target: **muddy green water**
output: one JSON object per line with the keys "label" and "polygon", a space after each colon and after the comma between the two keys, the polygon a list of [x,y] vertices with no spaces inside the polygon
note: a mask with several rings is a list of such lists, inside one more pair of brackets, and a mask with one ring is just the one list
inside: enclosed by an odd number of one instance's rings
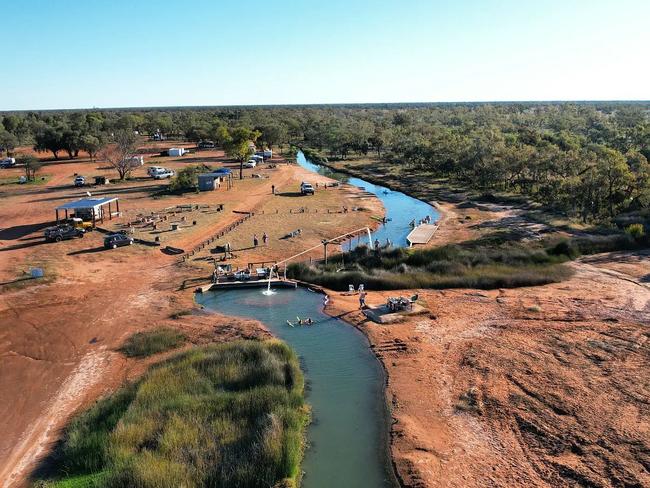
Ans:
{"label": "muddy green water", "polygon": [[[265,324],[273,334],[291,345],[300,357],[307,382],[307,400],[312,407],[313,419],[307,434],[309,445],[302,466],[305,473],[302,486],[306,488],[377,488],[393,486],[387,448],[388,422],[385,402],[383,394],[384,374],[381,366],[370,350],[365,336],[355,328],[322,312],[322,295],[303,289],[278,289],[274,295],[265,296],[260,288],[198,293],[197,302],[222,314],[254,318]],[[286,320],[296,322],[296,316],[313,318],[314,326],[290,327]]]}

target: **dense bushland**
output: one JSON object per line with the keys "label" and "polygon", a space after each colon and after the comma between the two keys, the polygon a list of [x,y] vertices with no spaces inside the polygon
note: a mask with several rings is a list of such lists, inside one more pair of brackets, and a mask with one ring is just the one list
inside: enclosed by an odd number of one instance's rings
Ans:
{"label": "dense bushland", "polygon": [[314,106],[278,107],[168,108],[164,109],[21,112],[0,114],[0,151],[13,151],[18,145],[31,145],[37,150],[51,153],[57,158],[62,151],[75,158],[81,149],[95,156],[120,134],[136,131],[142,135],[160,131],[167,136],[194,141],[209,139],[222,146],[232,158],[243,162],[249,151],[248,142],[252,140],[263,146],[287,147],[294,145],[332,158],[343,159],[355,155],[391,164],[397,174],[441,178],[478,191],[522,195],[560,212],[590,222],[612,221],[621,213],[647,211],[650,205],[650,104],[646,102],[587,102],[583,103],[506,103]]}
{"label": "dense bushland", "polygon": [[241,341],[192,349],[154,366],[139,382],[129,385],[101,401],[77,418],[68,426],[54,459],[55,471],[47,480],[39,482],[42,486],[143,487],[197,487],[201,486],[255,488],[278,486],[289,487],[298,482],[303,448],[304,430],[310,416],[303,399],[303,379],[296,356],[289,347],[278,341]]}

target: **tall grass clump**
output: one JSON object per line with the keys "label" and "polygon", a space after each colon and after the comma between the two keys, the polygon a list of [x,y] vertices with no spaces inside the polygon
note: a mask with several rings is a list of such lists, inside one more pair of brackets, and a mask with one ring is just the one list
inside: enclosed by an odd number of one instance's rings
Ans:
{"label": "tall grass clump", "polygon": [[303,396],[304,383],[297,358],[289,347],[278,341],[240,341],[232,343],[192,349],[152,367],[141,380],[100,401],[69,425],[54,458],[56,470],[47,480],[40,480],[46,486],[64,487],[77,480],[94,483],[83,486],[120,488],[197,487],[201,486],[255,488],[279,486],[296,486],[299,481],[305,428],[310,417]]}
{"label": "tall grass clump", "polygon": [[119,350],[129,357],[145,357],[179,347],[185,342],[186,336],[176,329],[169,327],[158,327],[151,330],[135,333],[127,339]]}
{"label": "tall grass clump", "polygon": [[219,487],[264,488],[276,486],[296,486],[299,481],[305,428],[310,417],[303,396],[304,383],[296,355],[287,345],[278,341],[240,341],[226,344],[201,347],[177,355],[152,367],[140,381],[125,387],[101,401],[71,422],[53,456],[54,472],[39,482],[43,486],[141,487],[145,488],[214,486]]}

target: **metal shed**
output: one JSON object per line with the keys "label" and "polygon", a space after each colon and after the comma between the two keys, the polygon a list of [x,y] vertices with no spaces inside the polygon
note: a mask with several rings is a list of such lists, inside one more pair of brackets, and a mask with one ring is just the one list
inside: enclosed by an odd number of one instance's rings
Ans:
{"label": "metal shed", "polygon": [[210,173],[206,173],[198,175],[198,183],[199,191],[212,191],[220,187],[221,182],[226,182],[228,190],[232,187],[232,170],[225,168],[221,168]]}
{"label": "metal shed", "polygon": [[[80,218],[84,221],[92,221],[94,226],[97,220],[103,222],[106,215],[110,220],[117,213],[119,213],[119,202],[118,197],[108,197],[104,198],[88,198],[66,203],[56,208],[56,221],[60,221],[59,211],[65,211],[65,218],[75,217]],[[105,207],[108,207],[107,213]],[[113,211],[114,207],[115,213]]]}

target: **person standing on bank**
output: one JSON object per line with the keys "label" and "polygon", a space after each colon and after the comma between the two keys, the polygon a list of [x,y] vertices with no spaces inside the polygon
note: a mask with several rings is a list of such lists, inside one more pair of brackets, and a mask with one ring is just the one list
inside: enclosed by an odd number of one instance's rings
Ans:
{"label": "person standing on bank", "polygon": [[258,247],[259,242],[258,238],[256,234],[254,234],[253,237],[253,245],[254,247]]}
{"label": "person standing on bank", "polygon": [[268,243],[268,235],[264,231],[262,238],[264,246],[266,246]]}

